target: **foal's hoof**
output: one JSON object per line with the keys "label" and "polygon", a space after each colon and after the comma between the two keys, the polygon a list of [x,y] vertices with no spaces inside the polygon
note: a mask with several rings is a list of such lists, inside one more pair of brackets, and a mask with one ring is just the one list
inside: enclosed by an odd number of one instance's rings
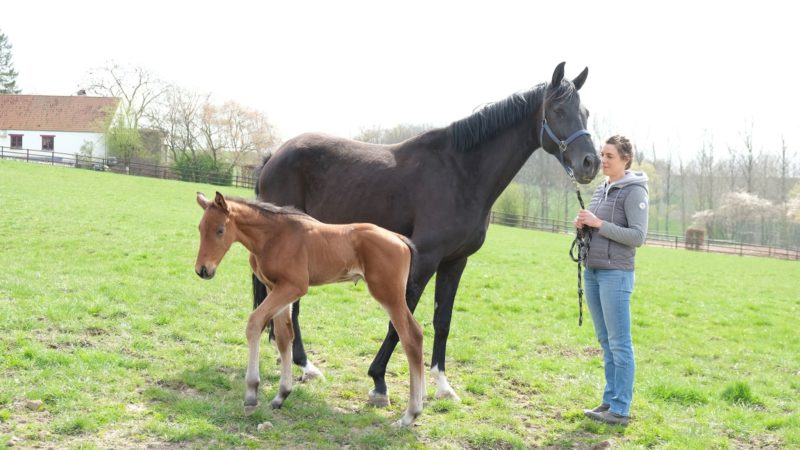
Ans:
{"label": "foal's hoof", "polygon": [[281,408],[283,404],[283,400],[279,400],[273,399],[270,403],[271,408],[274,409],[279,409]]}
{"label": "foal's hoof", "polygon": [[244,412],[245,416],[249,416],[253,414],[259,405],[257,403],[254,405],[249,405],[245,404],[244,407]]}
{"label": "foal's hoof", "polygon": [[377,407],[382,408],[390,406],[390,402],[388,393],[384,394],[376,393],[373,389],[369,393],[369,399],[368,404]]}

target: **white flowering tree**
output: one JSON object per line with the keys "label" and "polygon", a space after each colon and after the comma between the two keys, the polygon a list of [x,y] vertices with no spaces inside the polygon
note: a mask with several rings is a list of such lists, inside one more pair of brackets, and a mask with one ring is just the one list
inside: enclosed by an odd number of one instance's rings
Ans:
{"label": "white flowering tree", "polygon": [[758,231],[763,243],[765,236],[765,222],[775,218],[780,214],[780,208],[775,206],[772,202],[751,193],[741,191],[727,193],[722,196],[720,205],[715,211],[715,217],[720,221],[726,232],[727,236],[735,240],[754,241]]}

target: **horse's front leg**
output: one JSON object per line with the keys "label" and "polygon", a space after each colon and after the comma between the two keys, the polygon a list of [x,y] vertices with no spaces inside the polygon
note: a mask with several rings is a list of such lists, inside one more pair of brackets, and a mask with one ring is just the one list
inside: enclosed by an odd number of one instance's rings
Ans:
{"label": "horse's front leg", "polygon": [[304,382],[316,379],[324,379],[324,375],[312,362],[308,360],[304,347],[301,334],[299,318],[300,310],[300,298],[293,304],[292,311],[292,324],[294,335],[292,346],[293,362],[302,369],[303,374],[300,381]]}
{"label": "horse's front leg", "polygon": [[[288,307],[298,297],[305,294],[305,288],[291,286],[277,285],[270,291],[265,300],[251,313],[246,329],[246,335],[249,349],[248,358],[248,364],[245,379],[246,388],[244,406],[246,416],[251,414],[258,405],[258,389],[260,384],[259,361],[261,335],[268,322],[274,317]],[[291,359],[290,354],[288,359],[284,359],[282,364],[290,364]]]}
{"label": "horse's front leg", "polygon": [[449,398],[459,402],[459,397],[450,385],[445,375],[445,364],[446,348],[455,296],[459,283],[467,262],[467,257],[441,264],[437,271],[433,325],[435,330],[431,368],[431,374],[437,381],[437,389],[436,398]]}

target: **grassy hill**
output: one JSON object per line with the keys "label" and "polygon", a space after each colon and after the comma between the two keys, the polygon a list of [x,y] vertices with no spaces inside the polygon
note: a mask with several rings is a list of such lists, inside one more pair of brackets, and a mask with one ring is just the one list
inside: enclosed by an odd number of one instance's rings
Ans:
{"label": "grassy hill", "polygon": [[[800,446],[800,349],[796,322],[800,311],[796,262],[649,248],[640,249],[633,309],[637,375],[631,425],[626,429],[601,425],[584,418],[581,411],[598,403],[602,386],[602,360],[590,321],[578,328],[575,267],[567,255],[570,236],[493,226],[483,249],[470,260],[457,297],[448,350],[448,376],[463,402],[429,399],[416,427],[406,431],[389,426],[402,414],[407,396],[407,369],[402,353],[394,354],[387,377],[394,404],[386,410],[365,406],[371,381],[365,372],[385,333],[388,318],[360,283],[313,289],[303,301],[302,328],[311,360],[325,372],[326,380],[298,385],[281,410],[271,411],[267,404],[277,387],[276,351],[266,344],[262,350],[262,407],[250,418],[241,414],[247,353],[244,328],[252,304],[246,251],[239,245],[224,259],[213,281],[202,281],[193,271],[201,212],[194,199],[196,190],[211,195],[218,187],[0,160],[0,447],[109,448],[342,448],[523,448],[527,447],[590,448],[597,445],[625,448],[772,448]],[[431,283],[415,315],[425,329],[426,365],[430,358],[433,332]],[[222,193],[250,197],[250,192],[230,188]],[[274,427],[259,432],[257,425],[268,420]]]}

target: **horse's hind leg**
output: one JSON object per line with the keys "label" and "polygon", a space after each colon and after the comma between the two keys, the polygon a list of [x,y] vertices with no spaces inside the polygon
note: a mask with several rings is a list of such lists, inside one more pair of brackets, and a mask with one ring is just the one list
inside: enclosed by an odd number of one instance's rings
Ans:
{"label": "horse's hind leg", "polygon": [[270,404],[275,409],[280,408],[285,400],[291,392],[292,388],[292,349],[293,333],[291,315],[291,307],[285,309],[278,315],[273,318],[273,324],[277,347],[281,358],[281,371],[279,387],[277,394]]}

